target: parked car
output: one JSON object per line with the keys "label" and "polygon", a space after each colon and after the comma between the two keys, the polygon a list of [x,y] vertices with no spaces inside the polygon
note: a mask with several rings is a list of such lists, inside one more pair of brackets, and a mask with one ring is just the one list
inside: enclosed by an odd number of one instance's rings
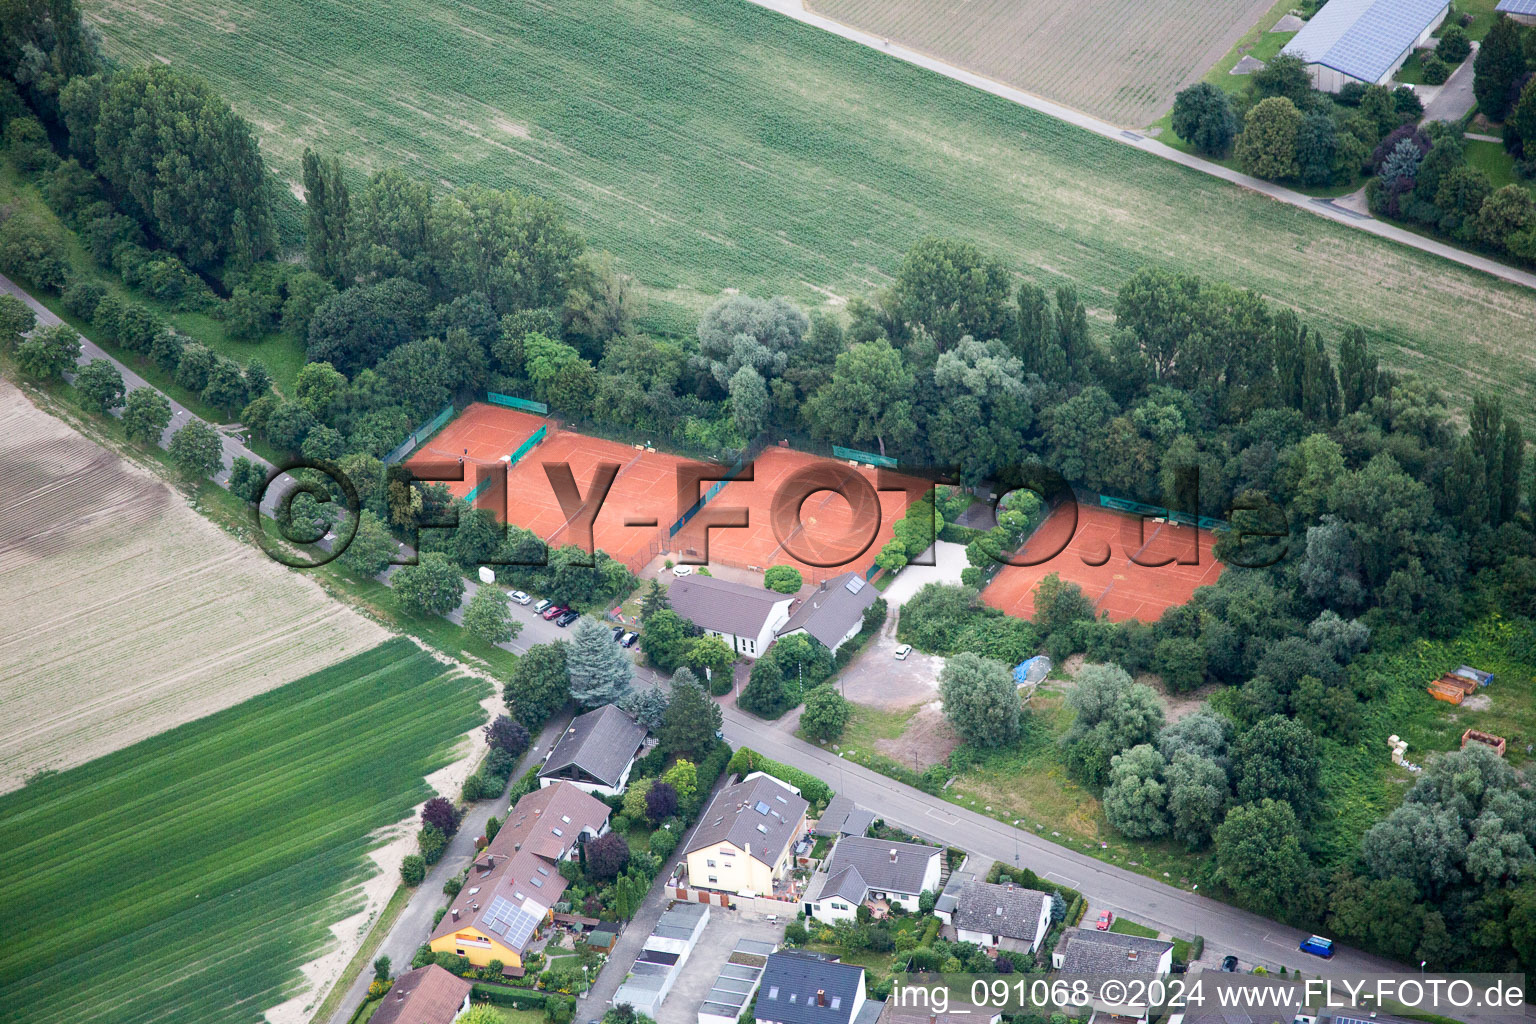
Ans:
{"label": "parked car", "polygon": [[694,571],[694,567],[690,565],[678,565],[673,567],[672,574],[677,578],[683,578],[692,575]]}
{"label": "parked car", "polygon": [[1234,955],[1226,955],[1221,962],[1221,971],[1230,973],[1234,973],[1238,971],[1238,958]]}
{"label": "parked car", "polygon": [[638,639],[638,634],[632,631],[623,634],[619,641],[622,647],[626,648],[630,648],[634,646]]}
{"label": "parked car", "polygon": [[567,627],[573,622],[580,618],[580,613],[574,610],[566,610],[554,620],[555,624],[561,628]]}
{"label": "parked car", "polygon": [[1334,954],[1334,945],[1333,940],[1319,936],[1313,935],[1302,941],[1297,948],[1301,951],[1325,959],[1331,959]]}
{"label": "parked car", "polygon": [[530,604],[531,598],[527,593],[520,591],[513,591],[510,596],[511,601],[519,605],[524,606]]}
{"label": "parked car", "polygon": [[534,606],[532,610],[536,614],[542,614],[554,604],[548,599],[540,599]]}
{"label": "parked car", "polygon": [[902,644],[896,648],[894,654],[895,660],[906,660],[914,648],[908,644]]}
{"label": "parked car", "polygon": [[618,642],[625,631],[622,626],[614,626],[611,630],[611,634],[613,642]]}
{"label": "parked car", "polygon": [[1114,917],[1110,911],[1104,910],[1099,915],[1096,922],[1096,929],[1102,931],[1108,931],[1113,923]]}
{"label": "parked car", "polygon": [[546,620],[552,620],[569,610],[568,607],[551,604],[542,614],[542,618]]}

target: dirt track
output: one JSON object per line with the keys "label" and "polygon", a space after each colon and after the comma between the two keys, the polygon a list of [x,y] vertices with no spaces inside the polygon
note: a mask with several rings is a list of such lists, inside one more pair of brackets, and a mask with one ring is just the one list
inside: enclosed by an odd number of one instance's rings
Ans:
{"label": "dirt track", "polygon": [[0,792],[16,788],[39,769],[63,770],[281,685],[385,640],[387,632],[326,596],[319,587],[227,535],[190,508],[174,490],[35,407],[13,384],[0,378],[0,602],[4,607],[4,629],[0,631],[0,699],[8,728],[0,739]]}

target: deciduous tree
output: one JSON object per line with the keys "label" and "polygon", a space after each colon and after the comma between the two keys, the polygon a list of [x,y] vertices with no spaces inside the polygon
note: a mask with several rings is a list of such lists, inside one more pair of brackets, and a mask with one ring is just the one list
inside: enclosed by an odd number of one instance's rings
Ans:
{"label": "deciduous tree", "polygon": [[1018,738],[1020,727],[1021,704],[1017,690],[1007,666],[964,651],[947,660],[940,676],[940,694],[946,718],[966,741],[982,747],[1005,746]]}
{"label": "deciduous tree", "polygon": [[457,607],[462,599],[465,587],[464,579],[459,567],[440,552],[428,552],[420,555],[416,565],[402,566],[391,578],[392,588],[404,606],[420,614],[442,615]]}
{"label": "deciduous tree", "polygon": [[77,372],[74,382],[75,386],[97,412],[104,414],[124,403],[125,392],[122,375],[112,363],[104,359],[94,359]]}
{"label": "deciduous tree", "polygon": [[172,436],[167,451],[182,475],[190,481],[211,475],[222,466],[222,440],[219,434],[211,427],[199,420],[190,420]]}

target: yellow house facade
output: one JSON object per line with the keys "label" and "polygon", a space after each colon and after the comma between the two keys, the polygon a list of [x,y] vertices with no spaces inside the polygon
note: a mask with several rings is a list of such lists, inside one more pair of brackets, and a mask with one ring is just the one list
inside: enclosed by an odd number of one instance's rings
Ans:
{"label": "yellow house facade", "polygon": [[759,771],[722,790],[701,818],[686,854],[689,886],[746,895],[772,892],[775,879],[783,879],[792,868],[794,843],[806,833],[808,805],[797,789]]}

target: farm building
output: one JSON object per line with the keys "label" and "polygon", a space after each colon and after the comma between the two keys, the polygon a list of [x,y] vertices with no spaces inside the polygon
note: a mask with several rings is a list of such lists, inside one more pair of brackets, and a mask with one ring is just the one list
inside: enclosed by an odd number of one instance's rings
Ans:
{"label": "farm building", "polygon": [[461,1013],[469,1009],[472,984],[435,964],[429,965],[406,972],[397,977],[370,1019],[381,1024],[450,1024]]}
{"label": "farm building", "polygon": [[938,847],[855,836],[845,836],[837,842],[823,870],[813,878],[805,896],[804,905],[807,915],[822,920],[853,920],[859,906],[867,902],[885,901],[916,912],[920,894],[925,890],[940,891],[944,852]]}
{"label": "farm building", "polygon": [[954,895],[953,903],[940,913],[937,903],[935,909],[939,917],[955,929],[958,941],[975,943],[986,948],[1025,952],[1033,952],[1044,938],[1050,926],[1051,897],[1049,893],[1014,885],[971,881],[954,891],[946,887],[946,895]]}
{"label": "farm building", "polygon": [[848,572],[822,582],[812,594],[803,600],[777,632],[778,637],[799,633],[806,633],[818,640],[835,654],[841,644],[853,638],[862,629],[864,612],[877,600],[878,594],[874,586],[869,585],[861,573]]}
{"label": "farm building", "polygon": [[[855,1024],[865,1006],[867,997],[864,968],[822,955],[792,951],[778,951],[768,958],[756,1004],[755,1018],[764,1024]],[[873,1004],[878,1013],[879,1003]]]}
{"label": "farm building", "polygon": [[1417,47],[1427,42],[1449,14],[1449,0],[1329,0],[1280,52],[1304,59],[1316,89],[1336,94],[1348,83],[1387,84]]}
{"label": "farm building", "polygon": [[472,865],[460,891],[429,939],[432,950],[465,957],[481,968],[495,960],[510,968],[521,968],[524,949],[550,917],[568,883],[558,870],[559,862],[576,854],[579,843],[605,832],[610,811],[606,804],[569,783],[560,782],[524,796],[509,812],[507,822]]}
{"label": "farm building", "polygon": [[673,611],[701,628],[707,634],[724,640],[738,654],[755,659],[763,653],[775,637],[777,630],[789,620],[793,597],[759,587],[747,586],[708,576],[695,575],[676,580],[669,586],[667,594]]}
{"label": "farm building", "polygon": [[631,768],[646,738],[647,730],[627,714],[611,704],[575,717],[552,749],[539,776],[541,788],[563,781],[586,792],[601,796],[615,796],[626,788]]}
{"label": "farm building", "polygon": [[654,1019],[707,924],[710,914],[709,906],[693,903],[677,903],[661,915],[623,982],[613,996],[614,1004],[628,1003],[636,1011]]}
{"label": "farm building", "polygon": [[808,805],[797,789],[761,772],[754,772],[738,783],[723,788],[700,819],[686,852],[688,879],[693,887],[741,894],[772,893],[775,882],[785,878],[793,866],[792,851],[796,841],[805,833]]}
{"label": "farm building", "polygon": [[1496,11],[1507,15],[1517,22],[1526,25],[1536,25],[1536,0],[1500,0],[1496,7]]}

